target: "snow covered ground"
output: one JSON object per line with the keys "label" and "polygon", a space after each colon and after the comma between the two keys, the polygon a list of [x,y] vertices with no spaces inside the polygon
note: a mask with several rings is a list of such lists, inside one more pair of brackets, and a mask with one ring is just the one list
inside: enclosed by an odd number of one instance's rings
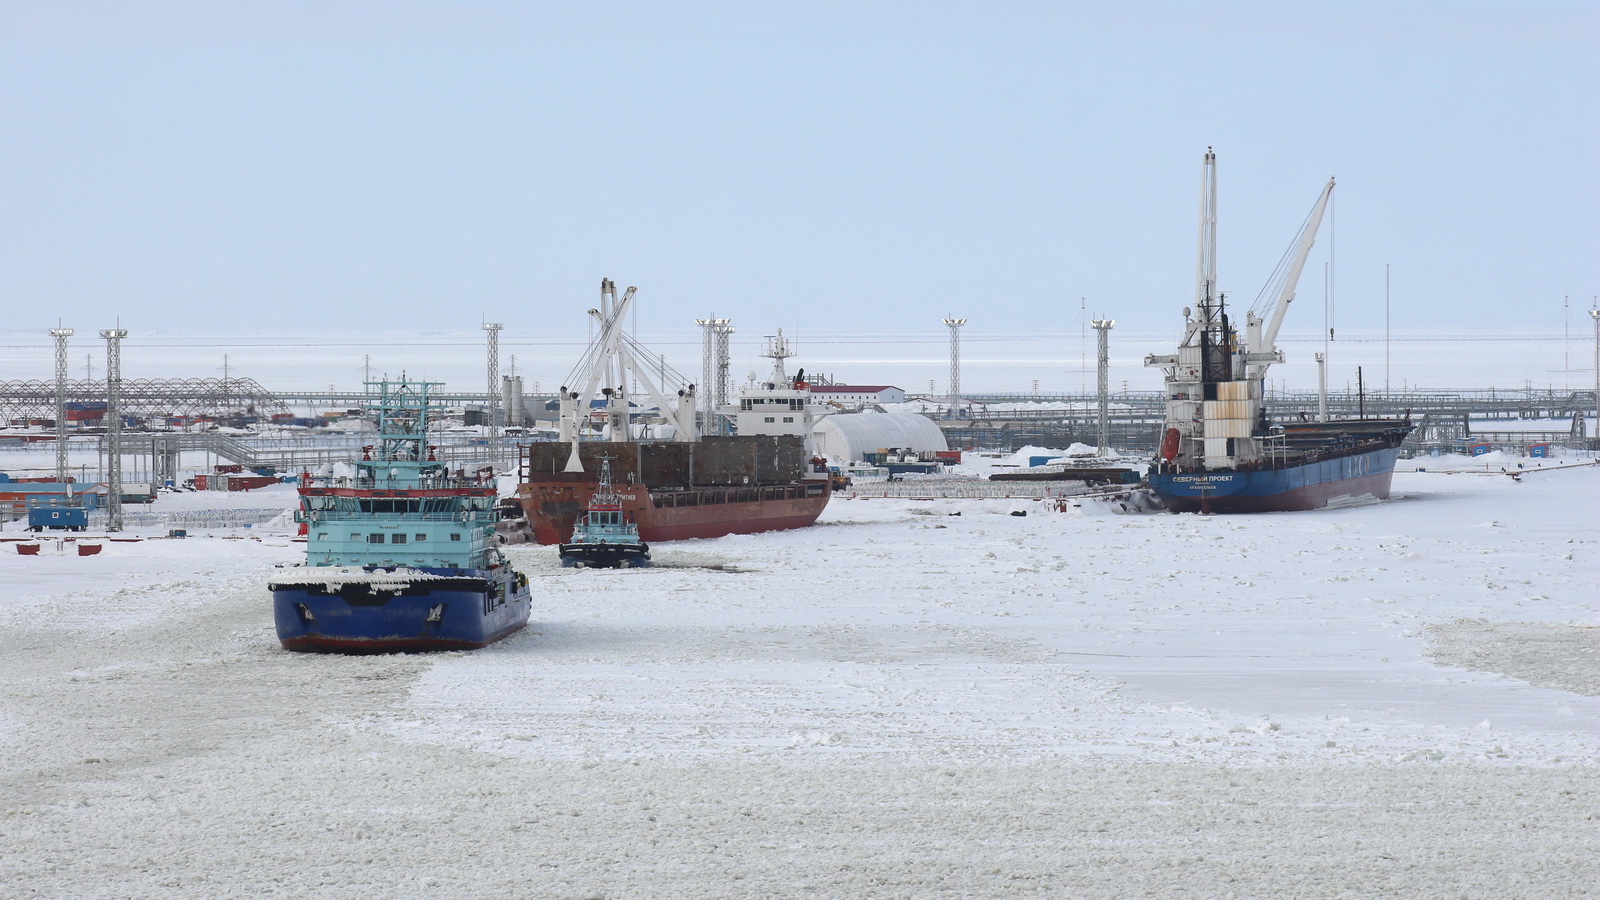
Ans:
{"label": "snow covered ground", "polygon": [[[560,570],[552,548],[507,548],[537,587],[534,624],[479,653],[354,658],[295,655],[278,650],[263,582],[273,564],[294,560],[302,547],[271,527],[105,546],[100,556],[22,555],[0,543],[0,893],[7,897],[1368,897],[1600,897],[1600,467],[1533,470],[1516,482],[1497,471],[1517,460],[1413,460],[1389,503],[1331,511],[1235,517],[1116,515],[1096,504],[1060,510],[1032,501],[836,500],[812,530],[659,545],[653,570]],[[275,488],[248,503],[290,502],[293,491]],[[161,502],[217,503],[220,495],[184,494]]]}

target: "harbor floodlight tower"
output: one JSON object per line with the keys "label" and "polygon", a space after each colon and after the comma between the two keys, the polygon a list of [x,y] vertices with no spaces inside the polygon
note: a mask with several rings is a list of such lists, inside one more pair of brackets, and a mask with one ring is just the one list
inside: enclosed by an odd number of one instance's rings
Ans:
{"label": "harbor floodlight tower", "polygon": [[703,328],[703,356],[702,389],[709,392],[709,401],[701,410],[701,434],[721,433],[718,410],[729,403],[730,386],[729,381],[730,360],[729,337],[735,330],[728,318],[713,318],[696,319],[695,323]]}
{"label": "harbor floodlight tower", "polygon": [[50,330],[50,334],[55,340],[55,373],[56,481],[67,483],[69,495],[71,490],[71,479],[68,470],[66,396],[68,339],[75,333],[72,328],[58,327]]}
{"label": "harbor floodlight tower", "polygon": [[1595,336],[1594,353],[1595,385],[1595,407],[1596,423],[1593,437],[1596,448],[1600,450],[1600,306],[1593,307],[1588,311],[1594,323]]}
{"label": "harbor floodlight tower", "polygon": [[482,328],[487,334],[487,381],[486,394],[489,399],[485,407],[489,414],[488,437],[492,448],[499,435],[499,427],[501,414],[500,403],[496,402],[502,395],[502,388],[499,371],[499,333],[503,327],[502,323],[483,323]]}
{"label": "harbor floodlight tower", "polygon": [[122,430],[121,393],[120,340],[128,335],[128,330],[119,328],[101,330],[100,334],[107,342],[107,379],[106,383],[107,397],[106,465],[108,532],[119,532],[123,530],[121,462],[121,434]]}
{"label": "harbor floodlight tower", "polygon": [[1091,320],[1092,327],[1097,331],[1098,369],[1097,395],[1098,403],[1098,453],[1103,456],[1109,452],[1109,391],[1108,387],[1109,371],[1109,332],[1114,326],[1114,320],[1108,319]]}
{"label": "harbor floodlight tower", "polygon": [[959,329],[967,322],[966,318],[946,317],[941,321],[950,328],[950,346],[949,406],[947,418],[956,419],[960,400],[960,344]]}

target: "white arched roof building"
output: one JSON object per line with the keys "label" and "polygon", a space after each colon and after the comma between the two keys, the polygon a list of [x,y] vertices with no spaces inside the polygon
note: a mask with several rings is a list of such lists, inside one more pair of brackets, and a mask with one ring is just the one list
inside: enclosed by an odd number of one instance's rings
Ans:
{"label": "white arched roof building", "polygon": [[932,420],[920,414],[863,412],[859,413],[838,413],[825,416],[813,426],[812,433],[817,454],[836,461],[848,463],[863,460],[865,454],[888,448],[899,448],[918,452],[947,450],[948,446],[942,432]]}

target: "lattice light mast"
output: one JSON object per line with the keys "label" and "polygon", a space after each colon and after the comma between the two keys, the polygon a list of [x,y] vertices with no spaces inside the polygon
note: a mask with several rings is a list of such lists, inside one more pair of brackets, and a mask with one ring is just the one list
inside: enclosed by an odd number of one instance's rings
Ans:
{"label": "lattice light mast", "polygon": [[67,339],[75,333],[72,328],[58,327],[49,331],[56,343],[55,353],[56,459],[56,477],[58,482],[71,482],[68,466],[67,441],[66,391],[67,375]]}
{"label": "lattice light mast", "polygon": [[502,323],[485,323],[481,326],[487,334],[487,383],[486,394],[490,399],[486,408],[489,412],[488,438],[492,445],[499,438],[500,404],[496,401],[501,397],[502,389],[499,371],[499,333],[503,326]]}
{"label": "lattice light mast", "polygon": [[1596,448],[1600,450],[1600,307],[1593,307],[1588,311],[1594,321],[1595,337],[1594,355],[1596,423],[1593,443]]}
{"label": "lattice light mast", "polygon": [[122,429],[121,392],[120,340],[128,335],[127,330],[119,328],[101,330],[100,334],[107,342],[106,380],[107,402],[106,416],[107,420],[107,460],[106,464],[108,531],[119,532],[123,530],[121,462],[121,433]]}
{"label": "lattice light mast", "polygon": [[714,434],[719,432],[719,408],[728,403],[729,335],[734,331],[729,318],[712,318],[694,320],[703,330],[703,354],[702,389],[705,393],[705,404],[701,411],[701,434]]}
{"label": "lattice light mast", "polygon": [[730,404],[731,385],[730,336],[735,330],[731,324],[724,324],[717,327],[717,345],[716,349],[717,367],[715,386],[715,401],[713,409]]}
{"label": "lattice light mast", "polygon": [[960,399],[960,349],[959,328],[966,323],[967,319],[947,317],[942,320],[950,329],[950,355],[949,400],[948,418],[956,418]]}
{"label": "lattice light mast", "polygon": [[694,319],[703,330],[702,350],[702,372],[701,385],[706,394],[706,402],[699,411],[701,435],[712,434],[716,415],[716,395],[714,377],[716,362],[714,354],[716,342],[715,326],[728,320],[714,318]]}
{"label": "lattice light mast", "polygon": [[1114,320],[1103,319],[1091,321],[1092,327],[1097,331],[1098,369],[1097,397],[1098,401],[1098,453],[1103,456],[1109,452],[1109,390],[1108,386],[1109,372],[1109,332],[1114,326]]}

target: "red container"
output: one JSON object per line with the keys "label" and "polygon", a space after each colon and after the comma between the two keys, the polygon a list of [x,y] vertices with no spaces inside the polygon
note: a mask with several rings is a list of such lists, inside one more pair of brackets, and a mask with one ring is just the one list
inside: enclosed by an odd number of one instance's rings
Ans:
{"label": "red container", "polygon": [[78,556],[89,556],[99,554],[102,549],[102,545],[96,544],[76,543]]}
{"label": "red container", "polygon": [[40,545],[37,543],[21,543],[17,545],[17,551],[19,555],[39,555]]}

